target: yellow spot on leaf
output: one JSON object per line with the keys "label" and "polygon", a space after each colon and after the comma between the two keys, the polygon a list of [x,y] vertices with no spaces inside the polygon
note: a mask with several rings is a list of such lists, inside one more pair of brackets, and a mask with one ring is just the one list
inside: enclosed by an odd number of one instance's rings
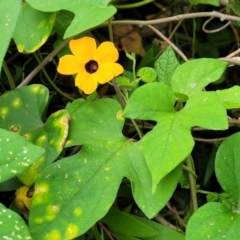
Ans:
{"label": "yellow spot on leaf", "polygon": [[17,48],[20,53],[22,53],[23,52],[25,48],[24,45],[19,44],[18,46],[17,44]]}
{"label": "yellow spot on leaf", "polygon": [[0,114],[2,118],[2,119],[6,119],[5,118],[9,110],[8,108],[4,107],[5,108],[1,108],[0,111],[1,114]]}
{"label": "yellow spot on leaf", "polygon": [[38,29],[43,28],[46,24],[46,20],[45,19],[43,20],[39,23],[37,27]]}
{"label": "yellow spot on leaf", "polygon": [[32,92],[38,92],[39,88],[39,86],[33,85],[34,86],[30,86],[32,87],[30,88]]}
{"label": "yellow spot on leaf", "polygon": [[50,17],[49,22],[50,24],[54,23],[56,17],[56,13],[53,13]]}
{"label": "yellow spot on leaf", "polygon": [[82,209],[77,207],[77,208],[74,209],[74,213],[77,217],[78,216],[82,215]]}
{"label": "yellow spot on leaf", "polygon": [[78,234],[79,230],[79,227],[75,224],[69,224],[69,225],[65,234],[65,239],[71,239],[75,238]]}
{"label": "yellow spot on leaf", "polygon": [[61,235],[58,230],[54,230],[49,233],[45,235],[47,236],[44,237],[44,240],[61,240],[62,239]]}
{"label": "yellow spot on leaf", "polygon": [[118,111],[116,116],[118,120],[124,120],[124,118],[122,116],[123,111],[121,110]]}
{"label": "yellow spot on leaf", "polygon": [[110,171],[110,167],[106,167],[105,170],[106,171]]}
{"label": "yellow spot on leaf", "polygon": [[44,220],[43,218],[38,218],[34,219],[34,222],[37,224],[41,224],[45,221]]}
{"label": "yellow spot on leaf", "polygon": [[14,99],[12,103],[13,107],[19,107],[21,105],[21,101],[20,98],[16,98],[18,99]]}
{"label": "yellow spot on leaf", "polygon": [[109,176],[105,176],[105,180],[109,181],[108,180],[110,179]]}

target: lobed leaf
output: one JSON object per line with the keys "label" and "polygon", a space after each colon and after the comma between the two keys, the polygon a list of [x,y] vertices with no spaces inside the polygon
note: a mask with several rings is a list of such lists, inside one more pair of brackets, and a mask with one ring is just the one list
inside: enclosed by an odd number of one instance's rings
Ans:
{"label": "lobed leaf", "polygon": [[102,23],[111,17],[116,12],[116,8],[113,6],[108,6],[111,0],[88,0],[90,1],[81,0],[77,1],[73,0],[66,1],[66,0],[27,0],[25,1],[34,8],[44,12],[50,12],[62,10],[67,10],[73,12],[75,16],[70,25],[67,29],[64,35],[64,39],[70,37],[80,33],[86,30],[94,27]]}
{"label": "lobed leaf", "polygon": [[[181,165],[177,168],[164,179],[157,187],[156,193],[153,195],[151,190],[152,188],[151,175],[146,164],[141,148],[140,143],[136,143],[122,135],[122,127],[125,121],[121,116],[121,107],[116,101],[109,99],[102,99],[83,105],[78,111],[74,111],[71,117],[69,137],[68,138],[68,146],[72,146],[82,144],[83,146],[80,152],[73,156],[61,160],[45,168],[37,180],[35,186],[35,192],[33,198],[30,215],[30,230],[35,239],[52,239],[52,235],[58,238],[70,239],[82,234],[89,229],[92,225],[106,214],[115,200],[118,189],[123,177],[127,177],[131,181],[133,194],[137,204],[148,217],[153,217],[167,202],[175,189],[181,173]],[[69,220],[69,214],[71,214],[71,220]]]}

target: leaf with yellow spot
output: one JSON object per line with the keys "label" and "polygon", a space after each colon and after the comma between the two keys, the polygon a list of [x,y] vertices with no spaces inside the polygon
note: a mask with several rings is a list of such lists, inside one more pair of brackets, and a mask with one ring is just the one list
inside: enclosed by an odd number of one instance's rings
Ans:
{"label": "leaf with yellow spot", "polygon": [[19,52],[30,53],[34,52],[40,48],[44,44],[48,38],[50,34],[55,21],[56,13],[45,13],[32,8],[29,4],[25,3],[22,6],[21,12],[15,29],[13,33],[13,38],[17,46]]}
{"label": "leaf with yellow spot", "polygon": [[94,27],[102,23],[108,19],[113,16],[117,9],[113,6],[108,6],[111,0],[100,0],[102,1],[90,0],[87,1],[83,0],[67,0],[69,1],[63,0],[26,0],[27,4],[28,3],[34,8],[44,12],[50,12],[62,10],[67,10],[75,14],[74,18],[71,22],[70,26],[67,29],[63,38],[67,38],[80,33],[86,30]]}
{"label": "leaf with yellow spot", "polygon": [[28,86],[13,90],[4,94],[0,96],[0,128],[3,128],[23,136],[24,134],[37,128],[42,125],[41,117],[44,111],[47,104],[49,95],[48,90],[45,86],[38,84],[34,84]]}
{"label": "leaf with yellow spot", "polygon": [[[17,0],[13,1],[0,1],[0,25],[1,33],[0,56],[0,66],[2,66],[2,62],[9,46],[9,44],[11,40],[13,31],[14,31],[20,12],[21,8],[22,0]],[[1,67],[0,69],[0,74],[1,72]]]}
{"label": "leaf with yellow spot", "polygon": [[22,239],[31,240],[32,238],[29,233],[28,227],[20,215],[8,209],[3,205],[0,202],[0,217],[1,215],[0,222],[0,226],[1,231],[0,234],[2,239]]}
{"label": "leaf with yellow spot", "polygon": [[[137,204],[148,217],[152,218],[161,208],[165,206],[174,191],[180,177],[181,171],[181,165],[166,176],[158,185],[153,196],[152,189],[151,175],[141,149],[141,142],[134,142],[130,139],[125,138],[122,134],[122,128],[124,124],[124,119],[118,116],[121,107],[115,100],[109,99],[102,99],[85,104],[78,109],[72,112],[70,124],[70,130],[68,138],[68,146],[83,145],[80,152],[70,157],[58,161],[45,168],[36,181],[35,186],[35,192],[32,201],[29,223],[30,231],[35,239],[52,239],[48,235],[51,231],[57,230],[61,236],[66,236],[66,239],[71,239],[84,233],[93,225],[106,214],[116,198],[117,192],[123,178],[126,177],[131,181],[133,195]],[[78,231],[72,230],[72,235],[67,238],[66,234],[69,230],[69,224],[75,224],[79,227]],[[49,208],[55,210],[54,213],[49,211]],[[40,215],[42,219],[42,222],[38,220]]]}
{"label": "leaf with yellow spot", "polygon": [[35,181],[39,173],[47,166],[54,161],[55,161],[61,152],[65,144],[66,139],[68,134],[68,129],[69,115],[66,110],[60,110],[52,114],[51,114],[45,123],[34,130],[24,135],[27,136],[28,140],[37,145],[45,149],[45,153],[42,158],[38,160],[21,174],[17,177],[27,186],[31,186]]}
{"label": "leaf with yellow spot", "polygon": [[21,137],[4,129],[0,129],[0,182],[3,182],[21,173],[25,170],[39,158],[44,154],[44,149],[33,144],[27,141]]}

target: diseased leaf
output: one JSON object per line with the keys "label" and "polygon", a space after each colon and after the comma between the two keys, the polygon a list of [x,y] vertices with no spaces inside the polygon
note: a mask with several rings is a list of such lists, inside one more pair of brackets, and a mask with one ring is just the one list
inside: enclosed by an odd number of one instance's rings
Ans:
{"label": "diseased leaf", "polygon": [[98,25],[102,23],[111,17],[116,12],[116,8],[113,6],[108,6],[111,0],[88,0],[90,1],[81,0],[77,1],[73,0],[66,1],[66,0],[27,0],[25,1],[34,8],[44,12],[50,12],[62,10],[67,10],[72,12],[75,14],[74,18],[64,34],[64,38],[67,38],[73,36]]}
{"label": "diseased leaf", "polygon": [[[22,0],[9,1],[5,1],[3,0],[1,1],[0,2],[0,29],[1,35],[0,54],[0,66],[3,66],[2,65],[3,60],[8,48],[12,35],[13,32],[17,23],[18,18],[21,10]],[[1,72],[1,67],[0,68],[0,74]]]}
{"label": "diseased leaf", "polygon": [[[101,99],[86,104],[80,108],[71,115],[70,129],[67,146],[83,145],[80,152],[70,157],[61,160],[45,168],[35,183],[35,192],[33,197],[30,215],[30,231],[35,239],[52,239],[52,236],[61,236],[65,239],[71,239],[87,231],[92,225],[106,214],[115,200],[118,189],[123,177],[127,177],[131,182],[134,199],[144,213],[151,218],[166,204],[175,189],[180,177],[181,171],[181,166],[179,166],[162,180],[157,187],[155,194],[152,194],[152,187],[151,176],[142,152],[140,143],[133,142],[131,139],[126,139],[122,134],[122,129],[124,121],[121,115],[121,107],[116,101],[109,99]],[[68,217],[71,212],[71,221]]]}
{"label": "diseased leaf", "polygon": [[0,129],[0,182],[3,182],[19,174],[25,170],[33,163],[44,154],[44,149],[33,144],[27,141],[21,137],[4,129]]}
{"label": "diseased leaf", "polygon": [[1,224],[0,226],[2,239],[10,239],[14,240],[21,239],[31,240],[32,239],[29,233],[28,228],[26,224],[22,218],[16,213],[8,209],[3,205],[0,202],[0,216],[1,216],[0,220]]}
{"label": "diseased leaf", "polygon": [[15,29],[13,33],[13,38],[17,46],[19,52],[30,53],[34,52],[40,48],[44,44],[48,38],[50,34],[55,21],[56,13],[45,13],[32,8],[29,4],[25,3],[22,6],[21,12]]}

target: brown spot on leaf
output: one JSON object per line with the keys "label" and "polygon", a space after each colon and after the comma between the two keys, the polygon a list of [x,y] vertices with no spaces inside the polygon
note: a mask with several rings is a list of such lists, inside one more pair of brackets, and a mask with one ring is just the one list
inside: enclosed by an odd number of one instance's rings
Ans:
{"label": "brown spot on leaf", "polygon": [[11,129],[11,131],[17,133],[19,131],[19,127],[17,126],[13,126]]}

